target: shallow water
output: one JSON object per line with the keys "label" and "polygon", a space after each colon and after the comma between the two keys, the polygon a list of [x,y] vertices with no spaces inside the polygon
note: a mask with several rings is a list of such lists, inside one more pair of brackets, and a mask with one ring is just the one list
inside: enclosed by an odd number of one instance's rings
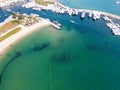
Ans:
{"label": "shallow water", "polygon": [[[28,15],[32,12],[36,13],[45,18],[49,18],[53,21],[56,20],[62,24],[62,29],[58,30],[50,26],[49,26],[37,31],[12,47],[6,54],[3,58],[0,64],[0,71],[1,75],[0,90],[120,90],[120,36],[113,36],[110,30],[105,26],[105,22],[101,19],[97,21],[94,21],[86,16],[85,20],[80,20],[80,16],[72,16],[56,14],[49,11],[45,11],[37,12],[30,9],[24,9],[19,12],[24,13],[25,11]],[[70,20],[72,20],[76,23],[71,23]],[[68,5],[75,5],[72,3]]]}
{"label": "shallow water", "polygon": [[36,31],[33,35],[29,36],[25,39],[16,45],[12,50],[12,52],[18,52],[16,51],[22,52],[20,56],[14,59],[14,61],[9,64],[3,74],[0,90],[119,90],[120,88],[119,83],[120,85],[120,57],[119,55],[120,53],[118,49],[120,49],[119,42],[120,44],[119,38],[113,37],[110,38],[109,36],[101,35],[97,35],[91,31],[91,33],[85,32],[84,33],[77,30],[72,29],[68,31],[64,26],[60,31],[52,27],[47,27],[40,31]]}

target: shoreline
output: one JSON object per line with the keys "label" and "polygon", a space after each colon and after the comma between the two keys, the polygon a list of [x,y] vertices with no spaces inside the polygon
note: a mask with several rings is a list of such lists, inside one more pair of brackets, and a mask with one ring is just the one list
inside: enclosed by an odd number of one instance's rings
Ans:
{"label": "shoreline", "polygon": [[51,0],[53,1],[59,5],[64,8],[67,8],[77,10],[81,12],[83,12],[83,11],[87,13],[94,12],[98,12],[102,15],[105,15],[110,17],[115,18],[120,20],[120,16],[118,15],[107,12],[96,10],[84,9],[72,8],[68,6],[66,6],[58,1],[56,0]]}
{"label": "shoreline", "polygon": [[[22,39],[33,32],[34,32],[35,29],[44,27],[45,26],[50,25],[51,22],[46,20],[45,20],[43,17],[41,22],[40,20],[40,22],[33,25],[29,27],[25,27],[21,25],[20,25],[16,27],[20,27],[23,29],[14,35],[1,42],[0,43],[0,56],[4,54],[4,52],[6,52],[5,48],[10,47],[12,46],[10,45],[14,45],[13,44],[18,42],[18,41]],[[56,0],[50,0],[52,1],[56,4],[55,5],[54,7],[58,6],[57,9],[59,9],[59,7],[60,7],[68,11],[71,10],[77,10],[79,12],[83,12],[88,13],[92,12],[92,13],[96,12],[104,16],[106,16],[118,19],[119,20],[120,20],[120,16],[106,12],[99,11],[95,10],[79,9],[69,7],[62,4]],[[7,21],[6,19],[5,21],[1,23],[1,25],[5,22],[9,21],[9,17]],[[35,1],[33,0],[34,2],[31,3],[36,4]],[[48,8],[51,10],[52,10],[52,8]],[[50,6],[46,6],[47,8]]]}
{"label": "shoreline", "polygon": [[[73,9],[74,10],[78,12],[92,13],[93,13],[93,14],[97,12],[98,13],[102,15],[114,18],[120,20],[120,16],[116,14],[111,13],[103,11],[88,9],[76,8],[72,8],[63,4],[56,0],[49,0],[55,3],[53,4],[48,4],[47,6],[41,5],[35,2],[35,0],[32,1],[27,3],[30,3],[28,5],[26,4],[21,5],[26,8],[32,8],[37,7],[41,9],[39,10],[43,9],[44,10],[50,10],[54,12],[54,11],[58,11],[55,13],[63,13],[61,14],[66,13],[67,10],[68,11],[67,14],[70,10],[70,13]],[[61,12],[61,11],[65,11],[65,12]]]}
{"label": "shoreline", "polygon": [[4,55],[12,46],[18,42],[23,39],[37,30],[42,28],[46,26],[49,26],[50,24],[50,22],[44,19],[43,19],[39,22],[34,24],[34,25],[27,27],[20,25],[16,27],[20,27],[21,29],[19,32],[13,35],[1,42],[0,43],[0,57]]}

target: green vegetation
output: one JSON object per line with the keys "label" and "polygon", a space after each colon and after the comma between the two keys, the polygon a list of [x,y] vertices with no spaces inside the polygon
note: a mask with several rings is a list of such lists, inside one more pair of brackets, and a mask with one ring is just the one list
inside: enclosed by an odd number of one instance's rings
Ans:
{"label": "green vegetation", "polygon": [[1,42],[14,34],[20,31],[22,29],[20,27],[13,29],[13,30],[6,34],[1,37],[0,38],[0,42]]}
{"label": "green vegetation", "polygon": [[14,25],[15,23],[19,24],[22,22],[18,20],[13,20],[11,21]]}
{"label": "green vegetation", "polygon": [[[0,27],[0,34],[2,34],[8,31],[8,30],[13,28],[19,25],[19,22],[15,20],[16,21],[13,20],[11,21],[10,21],[6,23]],[[17,23],[16,24],[16,22],[17,22]]]}
{"label": "green vegetation", "polygon": [[19,16],[18,14],[18,20],[20,20],[24,19],[24,17],[21,13]]}
{"label": "green vegetation", "polygon": [[17,18],[18,16],[18,14],[16,13],[14,13],[12,14],[13,18]]}
{"label": "green vegetation", "polygon": [[24,19],[24,15],[15,13],[12,14],[13,18],[20,20]]}
{"label": "green vegetation", "polygon": [[54,4],[54,2],[50,1],[39,0],[35,0],[35,2],[41,5],[47,6],[49,4]]}

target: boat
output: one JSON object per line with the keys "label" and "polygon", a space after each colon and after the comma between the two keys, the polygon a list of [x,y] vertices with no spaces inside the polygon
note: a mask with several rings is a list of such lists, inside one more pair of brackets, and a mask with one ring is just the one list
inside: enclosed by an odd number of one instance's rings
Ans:
{"label": "boat", "polygon": [[11,10],[9,9],[5,10],[8,12],[11,12]]}
{"label": "boat", "polygon": [[53,21],[53,23],[59,26],[60,27],[62,26],[60,25],[62,24],[58,23],[58,21]]}
{"label": "boat", "polygon": [[35,10],[33,11],[40,11],[42,9],[35,7],[31,9]]}
{"label": "boat", "polygon": [[120,28],[120,26],[117,22],[116,25],[116,26]]}
{"label": "boat", "polygon": [[100,19],[101,15],[100,13],[96,12],[94,12],[93,15],[93,20],[97,20]]}
{"label": "boat", "polygon": [[58,21],[54,21],[50,23],[52,26],[58,29],[61,29],[61,25],[62,26],[59,22],[58,24]]}
{"label": "boat", "polygon": [[88,17],[91,18],[92,16],[92,12],[89,12],[89,13]]}
{"label": "boat", "polygon": [[71,20],[69,21],[74,24],[79,24],[75,21]]}
{"label": "boat", "polygon": [[81,16],[82,20],[84,18],[86,13],[84,12],[82,12]]}
{"label": "boat", "polygon": [[75,23],[75,21],[71,20],[70,21],[71,23]]}
{"label": "boat", "polygon": [[108,28],[110,28],[111,29],[113,34],[116,35],[120,35],[120,29],[119,24],[116,25],[115,23],[111,22],[106,24]]}
{"label": "boat", "polygon": [[117,1],[114,3],[119,4],[120,4],[120,1]]}

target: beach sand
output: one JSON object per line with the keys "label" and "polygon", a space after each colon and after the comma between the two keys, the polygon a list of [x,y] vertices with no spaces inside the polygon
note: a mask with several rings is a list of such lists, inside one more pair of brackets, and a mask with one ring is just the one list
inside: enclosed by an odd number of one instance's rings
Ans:
{"label": "beach sand", "polygon": [[28,27],[27,27],[20,25],[16,27],[21,27],[22,29],[17,33],[13,35],[1,42],[0,43],[0,56],[3,56],[5,52],[9,50],[13,45],[25,37],[31,34],[37,30],[39,29],[37,28],[40,28],[50,25],[50,22],[44,19],[41,20],[41,21],[35,24]]}

